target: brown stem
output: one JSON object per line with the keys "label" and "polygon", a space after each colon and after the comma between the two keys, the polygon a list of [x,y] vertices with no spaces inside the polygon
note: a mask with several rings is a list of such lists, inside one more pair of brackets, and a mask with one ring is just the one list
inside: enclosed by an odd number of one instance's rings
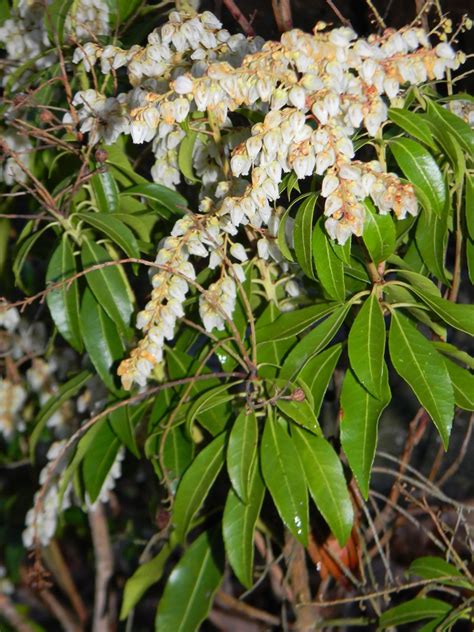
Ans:
{"label": "brown stem", "polygon": [[236,20],[246,35],[250,37],[255,37],[255,31],[250,23],[233,0],[223,0],[223,3],[229,11],[234,19]]}
{"label": "brown stem", "polygon": [[88,511],[89,522],[91,530],[93,544],[95,557],[95,567],[96,571],[95,582],[94,612],[93,617],[92,632],[109,632],[112,626],[111,613],[108,607],[108,597],[109,585],[113,572],[114,562],[112,549],[110,541],[106,517],[102,503],[98,501],[96,506]]}
{"label": "brown stem", "polygon": [[280,626],[281,622],[279,618],[267,612],[249,605],[244,602],[237,599],[226,593],[221,590],[216,594],[216,603],[226,609],[232,610],[238,614],[248,619],[258,620],[273,626]]}
{"label": "brown stem", "polygon": [[352,27],[350,20],[345,17],[337,7],[332,0],[325,0],[328,5],[333,11],[337,16],[341,22],[342,23],[346,26]]}
{"label": "brown stem", "polygon": [[272,7],[276,23],[279,31],[282,33],[292,29],[293,27],[292,13],[291,9],[290,0],[272,0]]}
{"label": "brown stem", "polygon": [[0,618],[4,619],[16,632],[34,632],[33,629],[23,617],[16,609],[13,603],[6,594],[0,593]]}
{"label": "brown stem", "polygon": [[293,606],[296,614],[295,630],[299,632],[308,632],[314,629],[316,621],[314,607],[305,607],[297,608],[300,603],[309,603],[311,600],[311,593],[309,585],[309,575],[306,560],[306,555],[304,547],[287,531],[284,554],[287,564],[289,581],[292,588],[294,602]]}
{"label": "brown stem", "polygon": [[42,590],[39,594],[44,603],[45,603],[51,612],[59,622],[65,632],[83,632],[83,628],[76,620],[73,614],[61,604],[49,590]]}

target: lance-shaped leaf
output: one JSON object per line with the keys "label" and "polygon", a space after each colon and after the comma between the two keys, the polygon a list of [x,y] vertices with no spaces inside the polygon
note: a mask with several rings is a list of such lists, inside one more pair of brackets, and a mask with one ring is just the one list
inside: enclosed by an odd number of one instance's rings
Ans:
{"label": "lance-shaped leaf", "polygon": [[430,128],[428,124],[421,115],[402,108],[389,108],[388,113],[390,119],[403,130],[407,132],[416,139],[421,141],[435,150],[437,150],[437,146]]}
{"label": "lance-shaped leaf", "polygon": [[338,343],[318,354],[307,363],[297,377],[309,387],[313,400],[313,411],[318,418],[323,401],[326,392],[342,350],[342,344]]}
{"label": "lance-shaped leaf", "polygon": [[[110,265],[87,273],[86,278],[89,286],[98,302],[118,327],[121,333],[126,334],[133,308],[127,285],[119,270],[117,265]],[[110,256],[104,248],[85,238],[81,255],[83,267],[86,268],[112,261]]]}
{"label": "lance-shaped leaf", "polygon": [[286,423],[279,419],[269,415],[266,421],[261,444],[261,460],[263,477],[274,501],[276,507],[283,521],[294,536],[303,544],[307,545],[308,527],[308,504],[305,475],[297,450],[286,429]]}
{"label": "lance-shaped leaf", "polygon": [[82,462],[82,471],[85,489],[92,504],[96,500],[100,493],[105,480],[111,468],[115,461],[121,443],[107,423],[103,423],[99,430],[90,444]]}
{"label": "lance-shaped leaf", "polygon": [[423,211],[418,218],[415,237],[417,250],[421,256],[422,261],[433,275],[435,276],[446,285],[449,285],[448,273],[445,268],[445,262],[448,233],[448,221],[449,215],[446,209],[440,217]]}
{"label": "lance-shaped leaf", "polygon": [[[458,586],[472,589],[472,583],[464,577],[463,573],[454,565],[441,558],[433,556],[423,556],[413,561],[408,570],[409,574],[418,576],[424,579],[432,579],[443,584]],[[453,579],[445,579],[450,577]]]}
{"label": "lance-shaped leaf", "polygon": [[465,175],[466,180],[465,191],[465,217],[466,225],[470,239],[474,241],[474,176],[467,173]]}
{"label": "lance-shaped leaf", "polygon": [[115,179],[109,170],[106,169],[93,175],[90,181],[98,209],[101,214],[113,213],[119,211],[119,191]]}
{"label": "lance-shaped leaf", "polygon": [[[75,349],[80,352],[83,348],[79,323],[79,298],[77,280],[70,283],[66,282],[56,289],[47,293],[46,299],[52,318],[58,330],[65,339]],[[46,277],[47,283],[56,283],[72,277],[76,272],[76,265],[73,251],[67,235],[63,235],[59,244],[53,253],[48,266]]]}
{"label": "lance-shaped leaf", "polygon": [[316,322],[336,309],[337,304],[333,302],[324,302],[282,314],[269,324],[265,324],[260,327],[257,326],[256,333],[258,343],[281,340],[289,338],[300,333]]}
{"label": "lance-shaped leaf", "polygon": [[388,370],[384,363],[383,370],[382,396],[380,399],[371,394],[357,379],[352,370],[347,370],[344,379],[341,396],[341,420],[340,424],[341,443],[350,465],[364,497],[368,498],[369,485],[372,466],[374,460],[378,435],[378,423],[381,415],[390,400],[391,396],[388,380]]}
{"label": "lance-shaped leaf", "polygon": [[451,379],[454,395],[455,404],[459,407],[465,410],[472,411],[474,410],[474,375],[464,368],[445,357],[444,358],[445,364]]}
{"label": "lance-shaped leaf", "polygon": [[440,434],[445,448],[447,448],[454,412],[454,397],[450,377],[443,359],[429,342],[406,317],[398,312],[393,312],[389,338],[389,345],[391,360],[396,371],[411,387],[421,404],[432,418]]}
{"label": "lance-shaped leaf", "polygon": [[78,213],[73,216],[85,222],[107,236],[114,242],[131,258],[139,258],[140,254],[136,239],[130,229],[126,226],[114,215],[109,215],[97,213]]}
{"label": "lance-shaped leaf", "polygon": [[453,327],[474,336],[474,305],[460,304],[454,303],[425,291],[417,287],[412,287],[413,291],[438,315],[438,317]]}
{"label": "lance-shaped leaf", "polygon": [[[209,390],[198,397],[190,408],[186,420],[186,429],[188,436],[191,436],[192,427],[196,417],[200,416],[204,413],[224,404],[235,397],[234,393],[229,393],[230,384],[223,384]],[[216,422],[209,424],[204,421],[205,428],[214,435],[222,431],[225,426],[227,419],[221,418]]]}
{"label": "lance-shaped leaf", "polygon": [[446,602],[433,598],[425,596],[413,599],[388,610],[382,614],[379,620],[379,626],[383,629],[398,625],[402,625],[426,619],[438,618],[445,615],[451,610],[452,606]]}
{"label": "lance-shaped leaf", "polygon": [[385,323],[377,292],[374,291],[364,303],[356,317],[350,331],[348,341],[348,349],[351,366],[361,384],[376,397],[381,398],[383,368],[386,339]]}
{"label": "lance-shaped leaf", "polygon": [[124,191],[124,194],[143,197],[157,202],[162,206],[175,215],[183,215],[188,205],[187,200],[177,192],[157,183],[149,183],[136,185]]}
{"label": "lance-shaped leaf", "polygon": [[253,543],[255,525],[260,512],[263,501],[265,488],[260,472],[259,463],[255,460],[251,469],[247,497],[247,501],[243,502],[233,490],[229,490],[223,516],[223,536],[227,555],[230,564],[239,581],[247,588],[251,588],[253,575],[254,541]]}
{"label": "lance-shaped leaf", "polygon": [[242,411],[237,418],[230,433],[227,451],[227,468],[230,480],[235,491],[242,501],[247,502],[250,477],[252,466],[256,456],[257,451],[258,433],[258,427],[256,418],[253,412],[247,414],[246,411]]}
{"label": "lance-shaped leaf", "polygon": [[134,426],[132,420],[132,416],[127,405],[122,407],[117,409],[108,415],[108,419],[110,426],[114,433],[123,444],[138,458],[140,458],[140,453],[138,449],[135,437]]}
{"label": "lance-shaped leaf", "polygon": [[458,116],[450,111],[431,100],[427,100],[427,110],[428,116],[435,126],[443,129],[456,139],[466,153],[471,157],[474,152],[474,133],[470,126]]}
{"label": "lance-shaped leaf", "polygon": [[114,377],[113,364],[123,356],[124,347],[116,326],[96,300],[90,289],[86,288],[82,300],[80,325],[85,346],[94,367],[104,383],[112,392],[117,391]]}
{"label": "lance-shaped leaf", "polygon": [[293,233],[294,239],[294,246],[296,258],[306,276],[313,279],[314,275],[312,253],[312,236],[314,212],[317,196],[313,194],[309,196],[304,200],[299,208],[295,218],[294,229]]}
{"label": "lance-shaped leaf", "polygon": [[194,449],[194,443],[187,437],[182,425],[172,428],[166,437],[166,441],[163,450],[163,461],[166,468],[171,479],[179,479],[192,461]]}
{"label": "lance-shaped leaf", "polygon": [[307,484],[311,495],[318,509],[341,545],[344,546],[351,532],[353,520],[353,508],[340,459],[330,444],[324,438],[314,436],[303,429],[295,426],[292,430],[292,436],[305,472]]}
{"label": "lance-shaped leaf", "polygon": [[446,188],[443,176],[433,156],[421,145],[415,141],[407,138],[391,140],[390,147],[398,164],[405,176],[415,187],[416,192],[422,204],[427,211],[439,216],[443,213],[446,201]]}
{"label": "lance-shaped leaf", "polygon": [[366,247],[372,261],[377,264],[387,259],[395,251],[396,233],[395,226],[392,218],[390,214],[384,215],[379,214],[371,201],[368,198],[364,204],[367,210],[364,227],[363,238]]}
{"label": "lance-shaped leaf", "polygon": [[326,347],[336,334],[345,319],[352,304],[348,303],[339,308],[325,320],[319,324],[299,342],[295,345],[286,358],[280,372],[280,377],[286,379],[293,379],[309,360],[319,352]]}
{"label": "lance-shaped leaf", "polygon": [[172,521],[175,527],[176,536],[178,541],[183,541],[193,518],[202,505],[211,487],[224,464],[225,456],[225,432],[218,436],[198,454],[184,474],[179,485],[173,506]]}
{"label": "lance-shaped leaf", "polygon": [[163,595],[160,599],[155,626],[156,632],[189,632],[200,629],[200,625],[208,614],[214,595],[220,584],[223,576],[222,545],[215,533],[203,532],[186,551],[171,573],[166,584]]}
{"label": "lance-shaped leaf", "polygon": [[322,216],[318,221],[313,231],[312,246],[314,261],[318,278],[327,294],[332,298],[343,303],[345,296],[344,267],[343,261],[336,255],[332,247],[324,226],[324,219]]}

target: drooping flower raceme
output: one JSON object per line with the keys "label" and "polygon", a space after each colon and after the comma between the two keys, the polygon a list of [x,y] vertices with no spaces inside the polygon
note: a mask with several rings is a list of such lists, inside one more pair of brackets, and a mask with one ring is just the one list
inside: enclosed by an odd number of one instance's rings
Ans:
{"label": "drooping flower raceme", "polygon": [[[259,256],[284,262],[275,242],[279,219],[276,207],[283,175],[293,172],[297,179],[320,175],[327,234],[342,244],[353,235],[360,236],[364,228],[366,198],[370,197],[381,215],[391,212],[400,219],[418,212],[414,188],[393,173],[387,173],[382,160],[360,161],[353,144],[354,133],[366,133],[369,140],[378,136],[387,117],[389,104],[398,104],[407,86],[443,78],[447,70],[457,68],[462,58],[445,41],[432,48],[423,29],[409,27],[360,40],[348,26],[329,31],[319,22],[311,34],[295,29],[283,34],[280,42],[269,42],[230,35],[212,14],[188,15],[172,12],[168,23],[150,33],[146,47],[133,46],[130,50],[90,43],[78,48],[73,58],[88,70],[99,63],[104,74],[126,66],[132,90],[110,98],[90,90],[75,95],[81,131],[89,133],[89,142],[96,143],[99,137],[110,143],[121,134],[129,134],[135,143],[153,142],[156,161],[151,174],[156,181],[171,187],[180,184],[179,151],[189,125],[196,137],[191,147],[193,166],[203,183],[199,210],[180,219],[158,252],[157,263],[163,268],[154,275],[151,300],[138,316],[137,325],[146,335],[119,370],[125,388],[144,383],[162,357],[164,341],[173,338],[176,320],[183,315],[183,301],[196,276],[192,258],[209,257],[210,267],[222,266],[222,274],[200,298],[200,314],[206,330],[223,327],[235,304],[235,280],[244,277],[241,265],[246,256],[241,227],[255,240]],[[235,130],[232,113],[243,107],[253,110],[260,119],[246,134]],[[105,124],[101,112],[112,113]],[[68,114],[64,121],[71,126],[75,123]]]}

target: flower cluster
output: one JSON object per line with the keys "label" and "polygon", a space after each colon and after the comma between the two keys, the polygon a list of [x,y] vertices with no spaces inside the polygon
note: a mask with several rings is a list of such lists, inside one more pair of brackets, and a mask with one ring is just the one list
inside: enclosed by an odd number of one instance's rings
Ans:
{"label": "flower cluster", "polygon": [[22,385],[15,383],[10,380],[0,378],[0,432],[7,441],[16,431],[20,431],[24,429],[25,425],[20,413],[26,400],[26,391]]}
{"label": "flower cluster", "polygon": [[0,180],[11,186],[16,182],[21,183],[26,181],[27,177],[24,168],[29,168],[30,162],[30,156],[33,148],[28,136],[19,134],[15,129],[8,128],[2,131],[0,147],[1,154],[4,154],[3,160],[0,164]]}
{"label": "flower cluster", "polygon": [[[187,136],[185,131],[191,127],[196,138],[190,149],[195,172],[202,180],[200,210],[178,221],[170,236],[161,245],[156,262],[167,267],[154,275],[151,299],[139,315],[136,323],[145,336],[118,369],[126,390],[136,383],[143,386],[156,365],[162,360],[164,343],[173,337],[176,320],[184,315],[183,302],[196,272],[189,257],[209,257],[210,268],[223,265],[221,280],[214,282],[200,300],[200,314],[206,329],[221,328],[235,305],[234,276],[242,280],[246,274],[240,264],[248,257],[238,232],[242,225],[263,259],[270,257],[288,269],[276,244],[279,216],[276,203],[284,174],[293,172],[297,179],[320,175],[327,234],[342,244],[352,235],[362,235],[365,218],[365,198],[370,197],[381,214],[392,212],[399,219],[418,211],[413,185],[402,183],[396,174],[387,173],[379,160],[358,161],[353,142],[354,133],[364,131],[369,138],[378,136],[387,118],[388,104],[398,104],[407,86],[443,77],[448,69],[455,69],[463,59],[445,41],[432,48],[424,30],[411,27],[361,39],[349,27],[328,30],[319,22],[311,35],[296,29],[283,34],[280,42],[269,42],[230,35],[209,11],[200,15],[171,12],[169,22],[150,33],[146,47],[119,48],[90,42],[76,49],[74,61],[89,70],[99,61],[104,74],[125,66],[133,89],[110,98],[90,89],[75,95],[81,132],[89,132],[89,143],[112,142],[121,134],[130,135],[134,143],[152,142],[156,160],[151,177],[167,186],[178,186],[181,176],[178,161],[180,145]],[[246,133],[237,130],[231,115],[242,107],[250,108],[262,119]],[[297,283],[288,285],[288,292],[298,293]],[[64,122],[75,124],[68,113]]]}

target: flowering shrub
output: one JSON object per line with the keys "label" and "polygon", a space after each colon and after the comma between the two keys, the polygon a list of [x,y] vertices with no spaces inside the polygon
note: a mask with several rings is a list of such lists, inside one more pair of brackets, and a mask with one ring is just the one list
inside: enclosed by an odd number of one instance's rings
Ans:
{"label": "flowering shrub", "polygon": [[[143,45],[125,35],[141,2],[68,1],[20,2],[2,18],[0,37],[5,47],[0,177],[3,189],[1,269],[7,291],[0,307],[0,433],[4,464],[26,459],[42,464],[38,490],[25,517],[22,544],[34,552],[34,584],[46,581],[41,556],[51,568],[50,552],[69,515],[88,514],[97,559],[93,630],[108,630],[114,613],[105,607],[112,561],[104,504],[113,515],[114,490],[125,458],[135,473],[123,481],[154,485],[159,533],[152,537],[123,592],[121,618],[133,625],[133,611],[149,587],[167,577],[158,602],[157,630],[195,630],[206,619],[226,566],[248,591],[266,576],[254,567],[254,542],[261,558],[270,562],[272,546],[282,549],[290,569],[287,546],[305,546],[323,576],[342,574],[331,560],[335,555],[355,587],[362,567],[361,512],[368,498],[380,418],[402,381],[410,388],[447,450],[454,420],[460,411],[474,411],[474,363],[457,332],[474,334],[474,309],[459,299],[474,274],[474,232],[472,162],[472,98],[456,92],[453,74],[467,59],[450,43],[451,22],[444,18],[430,36],[418,25],[359,38],[350,27],[331,28],[319,21],[311,33],[292,28],[277,42],[228,32],[214,14],[183,8],[147,34]],[[460,557],[455,565],[426,559],[411,570],[426,581],[440,579],[472,587],[472,577]],[[432,609],[425,619],[453,621],[466,616],[462,592],[452,603],[429,596]],[[416,599],[372,616],[383,627],[417,620]],[[319,539],[317,523],[332,536],[332,554]],[[87,617],[73,595],[73,614],[82,626]],[[330,398],[337,400],[338,414],[328,414]],[[108,556],[109,572],[102,571],[101,555]],[[309,600],[296,594],[292,605]]]}

